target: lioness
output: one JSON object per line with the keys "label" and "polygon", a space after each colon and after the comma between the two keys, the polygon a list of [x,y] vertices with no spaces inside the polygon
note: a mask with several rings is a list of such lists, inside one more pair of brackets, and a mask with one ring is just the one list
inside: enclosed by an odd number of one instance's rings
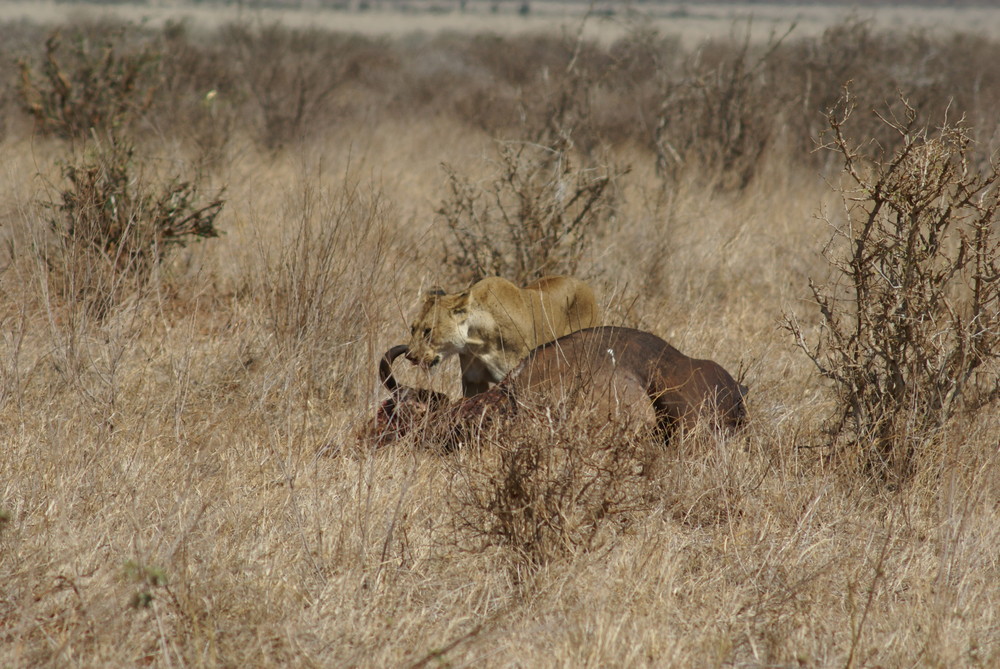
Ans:
{"label": "lioness", "polygon": [[598,324],[598,312],[593,292],[587,284],[569,277],[552,276],[542,278],[522,289],[501,277],[487,277],[463,292],[455,294],[431,291],[411,327],[411,336],[406,356],[411,362],[426,368],[433,367],[452,354],[458,354],[461,366],[463,395],[469,397],[487,390],[490,383],[497,383],[533,349],[566,334]]}

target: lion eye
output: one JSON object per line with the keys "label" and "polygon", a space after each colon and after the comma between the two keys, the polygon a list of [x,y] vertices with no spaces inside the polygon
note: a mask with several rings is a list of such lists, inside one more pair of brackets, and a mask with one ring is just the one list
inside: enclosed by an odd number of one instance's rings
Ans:
{"label": "lion eye", "polygon": [[426,327],[423,331],[423,336],[428,339],[431,333],[431,329]]}

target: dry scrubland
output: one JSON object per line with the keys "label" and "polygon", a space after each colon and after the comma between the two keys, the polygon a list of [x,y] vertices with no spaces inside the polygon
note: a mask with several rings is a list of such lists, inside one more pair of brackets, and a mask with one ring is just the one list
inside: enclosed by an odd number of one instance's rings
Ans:
{"label": "dry scrubland", "polygon": [[[809,283],[839,280],[821,252],[848,252],[830,233],[845,222],[843,156],[815,145],[848,79],[859,106],[843,129],[867,156],[906,145],[871,109],[903,115],[897,88],[932,128],[967,118],[970,170],[987,175],[998,129],[1000,43],[980,37],[879,32],[861,21],[773,45],[724,40],[694,48],[640,29],[609,46],[560,37],[444,35],[388,39],[231,24],[205,34],[178,24],[146,29],[92,23],[64,28],[45,73],[47,29],[24,23],[0,27],[3,55],[0,298],[0,664],[5,666],[254,665],[333,666],[996,666],[1000,661],[1000,475],[995,358],[975,368],[959,405],[938,424],[922,425],[918,405],[886,434],[849,426],[832,435],[844,399],[781,325],[794,316],[809,347],[825,332]],[[478,446],[445,455],[418,438],[374,450],[363,433],[380,398],[374,367],[381,352],[402,340],[423,287],[460,287],[486,266],[523,278],[538,272],[546,248],[554,271],[571,271],[593,283],[610,322],[651,330],[691,355],[716,359],[750,385],[751,424],[741,435],[692,434],[668,447],[623,435],[540,429],[484,434]],[[427,379],[403,369],[401,378],[458,394],[454,367]],[[922,181],[915,171],[895,179],[896,195]],[[585,211],[565,193],[592,193],[604,184]],[[102,95],[83,99],[79,82]]]}
{"label": "dry scrubland", "polygon": [[[584,30],[587,37],[607,44],[628,35],[637,23],[678,35],[690,47],[705,39],[729,36],[734,21],[748,22],[753,39],[761,40],[795,22],[797,36],[818,36],[831,24],[859,14],[881,29],[917,29],[995,34],[1000,27],[1000,14],[984,0],[932,0],[904,3],[892,0],[813,2],[676,2],[664,1],[632,3],[610,0],[592,3],[587,0],[530,0],[530,13],[521,14],[522,1],[465,0],[462,12],[459,0],[372,0],[343,4],[367,5],[367,11],[330,11],[303,1],[301,9],[279,9],[280,2],[249,0],[241,2],[172,0],[168,2],[118,3],[40,0],[5,0],[0,3],[0,20],[58,23],[79,18],[90,19],[112,17],[158,27],[169,21],[187,16],[198,25],[216,27],[238,20],[278,22],[293,28],[316,28],[354,32],[367,35],[399,37],[418,32],[433,34],[445,31],[486,31],[511,36],[529,31],[558,33],[588,13],[592,14]],[[330,7],[334,2],[318,3]]]}

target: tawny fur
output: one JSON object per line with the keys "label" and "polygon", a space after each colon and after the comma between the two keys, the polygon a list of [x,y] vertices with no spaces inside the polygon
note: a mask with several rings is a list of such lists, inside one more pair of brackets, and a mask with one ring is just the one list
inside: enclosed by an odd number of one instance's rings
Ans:
{"label": "tawny fur", "polygon": [[438,364],[451,355],[459,355],[461,368],[463,395],[467,397],[486,391],[491,383],[498,383],[534,348],[562,336],[598,324],[598,311],[592,289],[584,282],[565,276],[550,276],[521,288],[500,277],[484,278],[467,290],[456,294],[430,292],[412,325],[407,358],[415,364],[428,368]]}

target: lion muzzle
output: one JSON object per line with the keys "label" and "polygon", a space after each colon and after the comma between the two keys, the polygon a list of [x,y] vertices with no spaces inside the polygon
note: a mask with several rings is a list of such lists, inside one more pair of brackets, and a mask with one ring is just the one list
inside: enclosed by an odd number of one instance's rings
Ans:
{"label": "lion muzzle", "polygon": [[434,367],[440,363],[443,357],[439,354],[432,356],[423,356],[415,354],[411,351],[407,351],[405,358],[413,364],[413,365],[428,369]]}

